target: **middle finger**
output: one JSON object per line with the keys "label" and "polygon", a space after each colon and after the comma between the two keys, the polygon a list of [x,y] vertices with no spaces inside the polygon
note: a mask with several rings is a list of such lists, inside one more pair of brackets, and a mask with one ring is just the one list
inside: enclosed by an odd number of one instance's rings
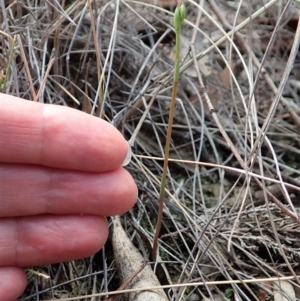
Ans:
{"label": "middle finger", "polygon": [[56,169],[33,165],[11,164],[0,164],[0,217],[19,216],[47,214],[88,214],[105,216],[122,214],[131,208],[135,203],[137,196],[137,191],[136,186],[131,176],[125,169],[121,168],[113,171],[102,173],[91,173]]}

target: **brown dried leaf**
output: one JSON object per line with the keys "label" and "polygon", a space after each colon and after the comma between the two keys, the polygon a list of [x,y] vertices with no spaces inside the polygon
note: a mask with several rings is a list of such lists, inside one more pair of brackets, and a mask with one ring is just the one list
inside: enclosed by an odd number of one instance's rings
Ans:
{"label": "brown dried leaf", "polygon": [[[230,76],[231,76],[229,68],[227,66],[220,72],[218,73],[220,81],[223,86],[224,87],[229,90],[230,88]],[[234,71],[234,65],[232,63],[231,69],[233,73]]]}
{"label": "brown dried leaf", "polygon": [[[268,281],[270,282],[264,282],[260,283],[260,287],[261,286],[258,290],[256,294],[257,298],[262,301],[267,300],[268,296],[269,296],[268,291],[272,291],[272,288],[274,284],[273,281]],[[261,275],[262,277],[263,279],[263,275]]]}

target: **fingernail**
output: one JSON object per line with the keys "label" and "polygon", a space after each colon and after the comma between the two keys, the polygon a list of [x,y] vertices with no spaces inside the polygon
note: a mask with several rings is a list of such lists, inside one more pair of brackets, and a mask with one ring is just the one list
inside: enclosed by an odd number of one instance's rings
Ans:
{"label": "fingernail", "polygon": [[127,147],[127,153],[125,159],[122,164],[123,167],[126,166],[131,162],[132,154],[131,146],[130,146],[128,142],[127,145],[128,149]]}

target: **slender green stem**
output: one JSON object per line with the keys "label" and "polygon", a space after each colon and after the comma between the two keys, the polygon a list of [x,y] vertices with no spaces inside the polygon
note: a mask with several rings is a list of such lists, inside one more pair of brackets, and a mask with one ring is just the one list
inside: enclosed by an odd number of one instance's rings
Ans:
{"label": "slender green stem", "polygon": [[44,274],[41,273],[32,269],[28,268],[25,270],[37,276],[42,277],[48,279],[50,278],[48,275]]}
{"label": "slender green stem", "polygon": [[165,147],[164,160],[163,171],[161,180],[159,200],[159,210],[158,214],[154,240],[153,245],[153,260],[155,260],[157,255],[158,244],[158,240],[160,232],[162,220],[163,211],[166,179],[168,167],[169,151],[170,151],[171,137],[173,120],[175,108],[177,91],[180,72],[180,41],[181,27],[183,23],[185,16],[185,8],[184,4],[178,4],[174,14],[174,24],[176,37],[175,50],[175,59],[173,85],[172,90],[171,103],[170,107],[168,124],[166,142]]}
{"label": "slender green stem", "polygon": [[[173,83],[178,83],[179,79],[180,69],[180,45],[181,41],[180,40],[181,28],[179,28],[176,32],[176,36],[175,57],[175,61],[174,76]],[[176,93],[175,96],[176,98]]]}

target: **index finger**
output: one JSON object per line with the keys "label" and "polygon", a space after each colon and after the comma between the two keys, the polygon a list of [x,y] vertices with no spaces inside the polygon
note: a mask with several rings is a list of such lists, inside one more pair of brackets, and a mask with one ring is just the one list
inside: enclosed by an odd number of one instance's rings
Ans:
{"label": "index finger", "polygon": [[123,162],[127,152],[127,143],[118,130],[108,123],[103,120],[70,108],[54,105],[49,105],[27,101],[11,96],[0,93],[0,162],[11,163],[37,164],[57,168],[96,172],[108,171],[118,168]]}

